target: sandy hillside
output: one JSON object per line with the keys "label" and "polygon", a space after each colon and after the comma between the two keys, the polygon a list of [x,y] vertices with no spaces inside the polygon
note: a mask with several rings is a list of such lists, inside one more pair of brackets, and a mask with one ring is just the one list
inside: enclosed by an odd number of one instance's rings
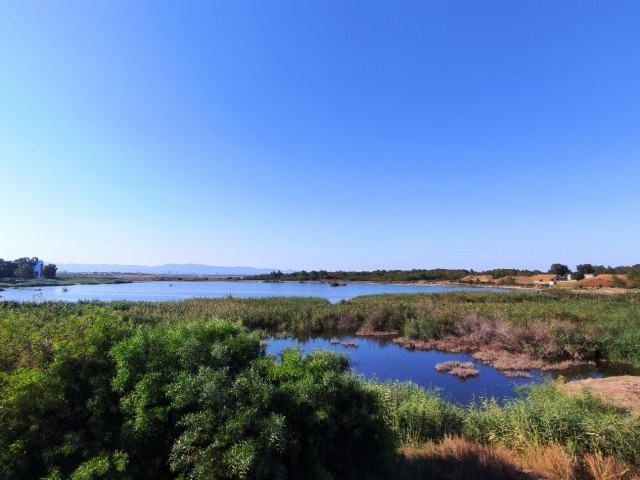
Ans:
{"label": "sandy hillside", "polygon": [[561,386],[561,389],[569,393],[576,394],[581,393],[583,388],[587,389],[596,396],[628,410],[635,412],[640,413],[640,376],[618,376],[600,379],[589,379],[567,383]]}

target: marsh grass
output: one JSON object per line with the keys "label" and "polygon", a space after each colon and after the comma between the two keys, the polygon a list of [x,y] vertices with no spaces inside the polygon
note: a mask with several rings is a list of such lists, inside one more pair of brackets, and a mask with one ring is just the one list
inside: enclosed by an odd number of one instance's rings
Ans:
{"label": "marsh grass", "polygon": [[[0,386],[11,394],[1,399],[18,412],[29,408],[30,402],[51,401],[54,406],[41,420],[52,412],[61,412],[71,421],[87,413],[81,401],[73,412],[66,412],[64,404],[53,401],[62,390],[50,381],[52,368],[59,369],[61,381],[84,373],[82,369],[103,365],[110,345],[147,326],[161,325],[161,330],[189,320],[194,324],[215,318],[231,320],[263,333],[321,331],[348,321],[351,327],[402,328],[398,323],[450,316],[451,324],[438,320],[438,329],[455,331],[459,322],[481,325],[483,317],[514,323],[516,332],[520,322],[548,322],[555,326],[568,324],[591,333],[594,342],[604,342],[617,331],[625,340],[604,351],[609,355],[628,352],[626,359],[635,360],[633,340],[637,336],[639,303],[636,296],[584,296],[549,294],[523,294],[457,293],[452,294],[364,297],[333,305],[325,300],[302,298],[238,299],[232,297],[160,303],[113,302],[35,303],[0,302]],[[399,444],[423,453],[405,456],[398,468],[398,478],[410,478],[410,472],[421,472],[422,478],[437,478],[438,472],[458,472],[447,478],[523,478],[523,470],[530,469],[551,478],[581,479],[602,478],[635,478],[640,460],[640,418],[585,393],[577,397],[567,396],[553,383],[522,389],[519,398],[501,404],[489,398],[466,406],[455,405],[442,398],[438,391],[427,391],[413,383],[360,381],[361,387],[379,402],[381,417],[374,420],[384,422]],[[8,383],[19,378],[26,381],[33,394],[20,394],[25,385]],[[28,417],[6,413],[5,424]],[[100,369],[105,380],[99,387],[109,392],[108,374]],[[87,386],[95,380],[94,375],[86,374]],[[13,402],[14,395],[22,395],[24,401]]]}
{"label": "marsh grass", "polygon": [[507,352],[521,353],[539,361],[552,362],[575,359],[590,360],[630,361],[640,367],[640,294],[630,293],[617,295],[583,294],[553,290],[538,293],[524,292],[452,292],[437,294],[397,294],[365,296],[333,304],[324,299],[279,297],[252,299],[229,297],[217,299],[193,299],[175,302],[114,302],[104,305],[136,323],[189,318],[220,318],[242,322],[247,328],[274,331],[306,332],[365,331],[372,333],[396,331],[415,342],[430,342],[449,338],[463,349],[471,350],[490,345]]}
{"label": "marsh grass", "polygon": [[537,471],[570,472],[556,478],[583,478],[586,465],[605,471],[621,471],[629,465],[637,467],[640,463],[640,419],[624,410],[603,402],[585,392],[579,397],[569,396],[560,391],[557,384],[551,383],[523,388],[520,397],[500,405],[494,398],[463,406],[454,405],[442,398],[438,391],[428,391],[410,382],[381,382],[367,381],[368,388],[377,393],[384,406],[385,420],[396,434],[401,445],[417,447],[429,442],[437,442],[449,437],[460,437],[487,447],[504,448],[518,454],[520,464],[529,466]]}

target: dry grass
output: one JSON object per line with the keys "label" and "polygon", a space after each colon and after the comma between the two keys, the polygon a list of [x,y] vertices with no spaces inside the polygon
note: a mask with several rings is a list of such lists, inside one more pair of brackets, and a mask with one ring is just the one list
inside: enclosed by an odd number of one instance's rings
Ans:
{"label": "dry grass", "polygon": [[435,365],[435,369],[439,372],[443,373],[448,372],[457,377],[462,378],[466,378],[472,376],[477,376],[479,373],[478,369],[470,362],[449,361],[441,363]]}
{"label": "dry grass", "polygon": [[430,442],[420,447],[404,447],[401,451],[401,461],[395,477],[402,480],[417,479],[481,480],[531,480],[535,478],[518,468],[509,452],[502,448],[489,447],[457,437],[448,437],[437,443]]}
{"label": "dry grass", "polygon": [[578,464],[575,458],[559,445],[554,443],[548,446],[530,449],[525,449],[514,454],[517,458],[517,462],[526,470],[534,472],[539,476],[548,480],[577,480],[576,471]]}
{"label": "dry grass", "polygon": [[481,479],[504,480],[511,479],[538,480],[640,480],[639,474],[623,462],[600,454],[587,454],[583,456],[574,456],[568,453],[565,448],[557,444],[519,451],[507,449],[501,445],[487,446],[458,437],[447,437],[438,442],[429,442],[419,447],[404,446],[401,450],[401,461],[395,477],[401,480],[416,479],[429,479],[472,480]]}
{"label": "dry grass", "polygon": [[393,342],[408,348],[422,350],[434,349],[454,353],[471,352],[476,359],[501,371],[510,376],[528,376],[527,370],[537,369],[545,371],[554,370],[562,370],[581,365],[591,365],[595,362],[575,345],[559,345],[556,336],[561,331],[566,338],[580,338],[576,325],[568,321],[557,319],[544,321],[536,320],[518,324],[505,320],[502,316],[482,317],[472,311],[453,326],[453,333],[439,338],[424,340],[416,340],[405,337],[395,338]]}
{"label": "dry grass", "polygon": [[599,453],[594,454],[588,454],[583,457],[582,461],[582,465],[584,473],[595,480],[603,480],[632,479],[638,480],[638,475],[632,473],[627,465],[611,457],[606,457]]}
{"label": "dry grass", "polygon": [[589,361],[577,359],[568,359],[560,361],[551,361],[533,357],[527,354],[519,353],[514,353],[502,350],[487,347],[473,353],[473,357],[478,360],[501,371],[517,370],[524,371],[534,369],[543,370],[541,371],[563,370],[577,366],[586,365],[595,365],[594,361]]}

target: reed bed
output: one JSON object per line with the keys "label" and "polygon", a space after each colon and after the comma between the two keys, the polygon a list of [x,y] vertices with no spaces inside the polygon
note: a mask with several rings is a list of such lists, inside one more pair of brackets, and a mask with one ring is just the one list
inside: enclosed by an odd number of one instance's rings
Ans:
{"label": "reed bed", "polygon": [[[521,398],[506,402],[503,406],[490,398],[464,406],[454,405],[443,399],[438,391],[427,391],[410,382],[395,382],[379,383],[369,381],[369,388],[377,393],[385,408],[385,420],[398,437],[405,451],[421,452],[432,460],[437,449],[442,454],[441,443],[456,437],[466,447],[452,457],[458,458],[457,467],[464,470],[465,463],[490,472],[503,472],[495,478],[520,478],[512,465],[519,465],[521,472],[528,470],[536,472],[544,478],[572,479],[638,478],[640,462],[640,418],[586,394],[577,397],[564,395],[554,382],[523,389]],[[502,471],[492,458],[506,468]]]}
{"label": "reed bed", "polygon": [[640,366],[640,294],[610,295],[549,291],[540,293],[522,292],[452,292],[437,294],[399,294],[364,296],[334,304],[320,298],[283,298],[241,299],[233,297],[218,299],[195,299],[176,302],[150,303],[116,302],[107,306],[135,322],[193,318],[220,318],[242,322],[247,328],[296,332],[361,331],[373,334],[395,331],[414,342],[446,341],[462,350],[473,351],[486,346],[512,353],[525,354],[534,359],[549,363],[571,360],[589,361],[594,360],[628,361]]}
{"label": "reed bed", "polygon": [[[15,302],[0,302],[0,316],[18,308],[44,320],[69,314],[81,314],[85,311],[103,311],[136,324],[146,324],[165,320],[172,321],[219,318],[239,322],[251,330],[261,329],[270,332],[367,332],[373,335],[396,331],[406,339],[406,344],[449,350],[501,352],[511,354],[506,363],[513,364],[516,355],[523,355],[524,363],[518,370],[526,370],[527,361],[538,361],[531,365],[537,368],[559,362],[585,362],[602,360],[629,362],[640,367],[640,293],[612,295],[555,291],[535,292],[451,292],[435,294],[397,294],[365,296],[333,304],[324,299],[282,297],[243,299],[230,296],[216,299],[195,299],[173,302],[80,302],[73,304],[50,302],[19,304]],[[496,358],[488,362],[498,362],[501,356],[492,353]]]}

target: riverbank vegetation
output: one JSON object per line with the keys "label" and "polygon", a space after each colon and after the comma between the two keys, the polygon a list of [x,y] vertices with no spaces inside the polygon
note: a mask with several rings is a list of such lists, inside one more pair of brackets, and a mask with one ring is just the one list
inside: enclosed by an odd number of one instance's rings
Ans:
{"label": "riverbank vegetation", "polygon": [[640,367],[640,294],[632,293],[614,295],[577,293],[561,290],[541,292],[452,292],[433,294],[396,294],[365,296],[334,304],[320,298],[284,298],[242,299],[231,297],[216,299],[195,299],[178,302],[147,303],[117,302],[109,304],[109,308],[116,310],[126,318],[139,321],[181,318],[219,318],[240,322],[251,330],[261,329],[272,332],[353,332],[362,329],[371,333],[397,331],[410,347],[474,352],[500,369],[501,363],[509,363],[518,370],[526,369],[526,362],[532,365],[528,368],[558,367],[583,362],[630,362]]}
{"label": "riverbank vegetation", "polygon": [[45,278],[37,279],[0,278],[0,287],[5,288],[37,287],[54,286],[89,285],[113,284],[132,283],[130,280],[120,278],[104,277],[72,276],[62,275],[52,279]]}
{"label": "riverbank vegetation", "polygon": [[394,328],[406,335],[433,338],[461,333],[459,322],[497,319],[512,325],[553,323],[554,342],[568,347],[568,352],[599,349],[602,358],[638,362],[640,296],[577,295],[566,292],[527,294],[521,293],[457,292],[433,295],[390,295],[363,297],[333,305],[321,299],[287,298],[249,299],[203,299],[161,303],[111,302],[43,303],[0,302],[0,477],[9,479],[172,478],[324,478],[437,478],[447,473],[450,478],[532,478],[526,471],[547,478],[632,478],[640,464],[640,417],[585,394],[569,396],[552,383],[523,390],[520,397],[501,405],[489,398],[473,405],[455,405],[411,383],[366,381],[349,372],[346,357],[322,350],[306,356],[296,349],[285,351],[277,361],[267,355],[259,338],[260,329],[298,331],[352,331],[365,326],[377,331]]}

